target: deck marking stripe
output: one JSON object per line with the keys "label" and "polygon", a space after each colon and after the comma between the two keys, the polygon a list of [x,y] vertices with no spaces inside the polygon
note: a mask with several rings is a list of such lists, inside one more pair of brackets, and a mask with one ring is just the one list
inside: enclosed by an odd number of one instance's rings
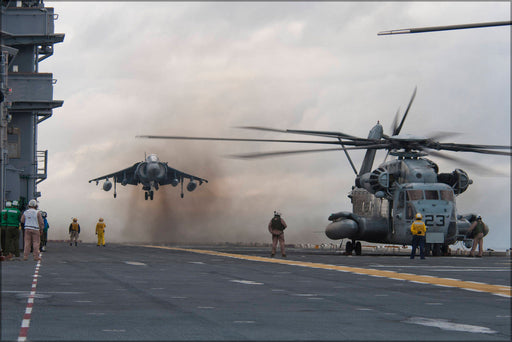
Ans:
{"label": "deck marking stripe", "polygon": [[452,279],[421,275],[416,275],[408,273],[400,273],[392,271],[371,269],[355,267],[297,261],[285,259],[279,259],[238,254],[227,253],[208,250],[180,248],[176,247],[141,245],[144,247],[189,252],[208,255],[221,256],[238,259],[253,261],[282,264],[319,269],[333,270],[371,276],[379,276],[387,278],[405,281],[413,281],[417,283],[434,285],[488,293],[509,298],[512,297],[512,289],[510,286],[479,283]]}
{"label": "deck marking stripe", "polygon": [[[38,277],[39,270],[41,263],[41,259],[37,261],[34,273],[33,278],[30,294],[27,300],[27,303],[24,315],[22,320],[20,329],[18,337],[18,342],[23,342],[27,340],[28,331],[30,326],[31,314],[32,314],[34,299],[36,295],[36,289],[39,276]],[[41,258],[41,253],[39,253],[39,257]]]}
{"label": "deck marking stripe", "polygon": [[446,320],[440,319],[433,319],[418,317],[413,317],[404,321],[406,323],[414,324],[439,328],[443,330],[459,331],[473,333],[494,334],[498,332],[486,327],[472,325],[453,323]]}

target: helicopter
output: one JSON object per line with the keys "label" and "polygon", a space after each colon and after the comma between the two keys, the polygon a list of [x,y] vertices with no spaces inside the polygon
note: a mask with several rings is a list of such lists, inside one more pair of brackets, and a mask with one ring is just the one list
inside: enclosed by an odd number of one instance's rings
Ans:
{"label": "helicopter", "polygon": [[[438,140],[446,137],[450,133],[442,132],[430,137],[415,136],[407,134],[400,134],[406,118],[416,95],[416,87],[401,120],[398,124],[399,111],[396,113],[392,126],[392,135],[386,135],[380,121],[371,129],[367,138],[363,138],[340,132],[285,129],[287,130],[253,126],[238,127],[244,129],[314,136],[328,140],[291,140],[173,136],[139,135],[138,138],[159,139],[271,142],[281,142],[313,144],[329,144],[338,146],[328,148],[241,154],[233,157],[246,159],[329,151],[343,151],[355,174],[355,182],[348,196],[353,206],[352,212],[343,211],[331,214],[328,219],[330,222],[325,229],[325,235],[332,240],[348,239],[345,248],[345,254],[362,255],[361,241],[390,244],[405,245],[412,245],[411,225],[417,213],[421,213],[427,228],[426,238],[427,253],[436,256],[448,253],[449,245],[462,241],[468,249],[473,241],[466,236],[472,223],[478,215],[472,213],[463,215],[457,214],[456,197],[464,193],[473,182],[466,171],[459,168],[447,173],[440,173],[438,165],[427,157],[428,155],[461,163],[475,169],[486,170],[481,165],[450,156],[439,151],[453,151],[512,156],[512,146],[447,143],[442,143]],[[349,154],[349,150],[367,150],[359,170],[357,170]],[[386,150],[387,154],[384,162],[375,168],[373,166],[377,150]],[[389,156],[396,158],[386,161]]]}

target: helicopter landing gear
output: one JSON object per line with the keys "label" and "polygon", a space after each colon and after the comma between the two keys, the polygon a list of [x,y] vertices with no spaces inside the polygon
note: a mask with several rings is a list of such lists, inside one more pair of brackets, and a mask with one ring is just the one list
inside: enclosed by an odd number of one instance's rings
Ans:
{"label": "helicopter landing gear", "polygon": [[352,255],[353,247],[353,245],[351,241],[348,241],[346,244],[346,248],[345,246],[346,251],[346,255]]}
{"label": "helicopter landing gear", "polygon": [[148,198],[151,200],[153,200],[154,193],[151,189],[150,191],[146,191],[145,194],[145,200],[148,200]]}
{"label": "helicopter landing gear", "polygon": [[441,246],[441,252],[443,256],[447,256],[451,254],[450,253],[449,246],[445,244],[444,244],[442,245]]}
{"label": "helicopter landing gear", "polygon": [[352,255],[352,253],[355,249],[355,254],[357,255],[361,255],[362,251],[362,246],[360,242],[358,240],[357,243],[354,239],[354,241],[348,241],[346,244],[346,255]]}
{"label": "helicopter landing gear", "polygon": [[439,243],[431,243],[427,244],[426,243],[425,254],[428,256],[432,255],[433,256],[441,256],[448,255],[448,249],[449,251],[448,245],[443,244]]}
{"label": "helicopter landing gear", "polygon": [[441,244],[437,243],[433,243],[435,244],[432,244],[432,256],[440,256],[441,254]]}
{"label": "helicopter landing gear", "polygon": [[361,255],[362,251],[362,246],[360,242],[359,241],[355,243],[355,251],[356,255]]}

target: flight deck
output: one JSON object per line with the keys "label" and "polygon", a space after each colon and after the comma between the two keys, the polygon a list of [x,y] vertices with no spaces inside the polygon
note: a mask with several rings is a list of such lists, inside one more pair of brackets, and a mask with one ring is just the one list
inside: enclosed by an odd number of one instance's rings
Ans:
{"label": "flight deck", "polygon": [[411,260],[406,254],[348,256],[328,250],[305,248],[288,248],[286,257],[270,258],[269,248],[228,245],[207,246],[177,245],[111,244],[100,248],[93,244],[80,244],[76,247],[65,243],[50,242],[40,261],[18,261],[2,262],[2,340],[67,340],[113,341],[198,340],[316,340],[505,340],[511,340],[510,257],[505,255],[474,258],[455,256]]}

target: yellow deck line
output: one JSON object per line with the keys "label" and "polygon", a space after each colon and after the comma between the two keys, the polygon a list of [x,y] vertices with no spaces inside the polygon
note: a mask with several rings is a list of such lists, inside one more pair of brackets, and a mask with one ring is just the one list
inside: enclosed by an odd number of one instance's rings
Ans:
{"label": "yellow deck line", "polygon": [[276,263],[297,266],[321,269],[333,270],[358,274],[401,280],[405,280],[419,283],[458,288],[473,291],[484,292],[506,297],[510,298],[512,295],[512,290],[511,286],[495,285],[451,279],[405,273],[401,273],[390,271],[353,267],[325,264],[319,263],[305,262],[283,259],[276,259],[272,258],[220,252],[208,250],[194,249],[160,246],[145,245],[142,247],[147,247],[196,253],[255,261]]}

